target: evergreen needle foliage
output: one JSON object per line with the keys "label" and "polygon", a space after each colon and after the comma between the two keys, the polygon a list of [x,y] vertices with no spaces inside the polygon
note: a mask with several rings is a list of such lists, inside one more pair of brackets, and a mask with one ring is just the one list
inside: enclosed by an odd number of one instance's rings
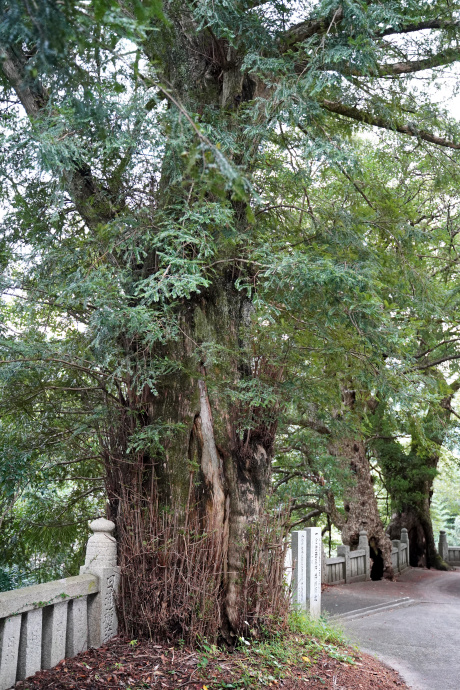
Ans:
{"label": "evergreen needle foliage", "polygon": [[[249,625],[254,637],[264,635],[275,612],[285,618],[287,602],[283,581],[283,539],[291,519],[306,525],[325,516],[353,544],[364,523],[372,524],[377,540],[385,541],[374,498],[365,441],[385,435],[377,424],[406,429],[411,408],[420,457],[426,460],[430,443],[444,443],[427,416],[448,425],[457,359],[457,252],[458,124],[432,102],[431,82],[458,59],[458,4],[449,2],[281,2],[78,1],[0,1],[0,78],[2,115],[0,161],[1,230],[0,421],[1,541],[5,586],[76,571],[84,544],[86,520],[104,512],[116,522],[122,578],[121,623],[132,636],[146,635],[145,620],[169,639],[224,641],[233,646]],[[414,492],[405,452],[386,465],[381,446],[372,447],[396,503],[401,489],[393,473],[401,465]],[[169,593],[179,573],[184,579],[180,612]],[[366,485],[367,514],[359,514],[357,496]]]}

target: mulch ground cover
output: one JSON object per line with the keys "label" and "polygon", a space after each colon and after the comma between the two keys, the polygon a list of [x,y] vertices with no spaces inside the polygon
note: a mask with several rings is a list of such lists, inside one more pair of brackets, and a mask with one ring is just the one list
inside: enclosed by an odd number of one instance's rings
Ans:
{"label": "mulch ground cover", "polygon": [[[213,648],[199,652],[184,648],[180,649],[157,644],[147,641],[139,642],[115,638],[99,649],[91,649],[71,659],[66,659],[53,669],[39,672],[30,678],[15,685],[15,690],[105,690],[114,689],[137,690],[153,688],[157,690],[204,690],[256,688],[272,687],[287,690],[313,689],[356,690],[390,690],[407,687],[396,672],[384,666],[372,657],[346,647],[339,656],[347,661],[332,657],[323,651],[294,658],[283,666],[274,656],[264,652],[263,663],[255,663],[262,652],[243,650],[229,654]],[[305,655],[305,646],[300,653]]]}

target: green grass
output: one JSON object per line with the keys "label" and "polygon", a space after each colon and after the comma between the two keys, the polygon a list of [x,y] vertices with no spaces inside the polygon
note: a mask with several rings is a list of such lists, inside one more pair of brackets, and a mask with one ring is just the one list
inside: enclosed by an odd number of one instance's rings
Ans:
{"label": "green grass", "polygon": [[210,690],[232,689],[236,690],[264,688],[277,685],[279,680],[294,674],[296,678],[309,678],[311,668],[319,658],[325,654],[332,658],[345,663],[354,664],[355,660],[346,644],[342,631],[325,619],[313,620],[301,613],[291,613],[288,630],[263,641],[251,641],[241,638],[236,655],[226,654],[213,645],[202,650],[199,665],[204,684]]}

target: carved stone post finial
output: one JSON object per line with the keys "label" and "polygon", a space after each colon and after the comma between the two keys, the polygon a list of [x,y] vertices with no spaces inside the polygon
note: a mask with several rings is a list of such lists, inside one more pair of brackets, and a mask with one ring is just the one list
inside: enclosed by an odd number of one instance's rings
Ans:
{"label": "carved stone post finial", "polygon": [[112,534],[116,524],[104,518],[100,518],[90,523],[90,528],[94,534],[88,539],[85,564],[80,570],[81,574],[89,573],[99,578],[99,592],[88,601],[89,645],[96,648],[117,634],[118,625],[115,602],[115,598],[118,591],[120,574],[120,570],[117,564],[117,546],[116,541]]}
{"label": "carved stone post finial", "polygon": [[117,548],[116,541],[112,535],[116,525],[111,521],[104,518],[100,518],[91,522],[89,526],[94,534],[88,539],[85,562],[85,568],[101,568],[117,566]]}

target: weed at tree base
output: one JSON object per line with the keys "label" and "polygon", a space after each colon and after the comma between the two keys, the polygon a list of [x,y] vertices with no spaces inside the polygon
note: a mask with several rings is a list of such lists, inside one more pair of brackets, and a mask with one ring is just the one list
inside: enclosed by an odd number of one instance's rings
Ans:
{"label": "weed at tree base", "polygon": [[230,654],[224,654],[214,645],[206,648],[199,659],[198,666],[202,671],[202,679],[209,690],[229,690],[258,689],[277,686],[280,680],[290,678],[305,680],[312,678],[311,671],[319,659],[328,657],[344,664],[355,664],[355,659],[345,641],[341,630],[333,626],[325,619],[313,620],[305,615],[295,612],[289,616],[289,632],[279,633],[266,641],[251,641],[241,638],[234,657]]}

